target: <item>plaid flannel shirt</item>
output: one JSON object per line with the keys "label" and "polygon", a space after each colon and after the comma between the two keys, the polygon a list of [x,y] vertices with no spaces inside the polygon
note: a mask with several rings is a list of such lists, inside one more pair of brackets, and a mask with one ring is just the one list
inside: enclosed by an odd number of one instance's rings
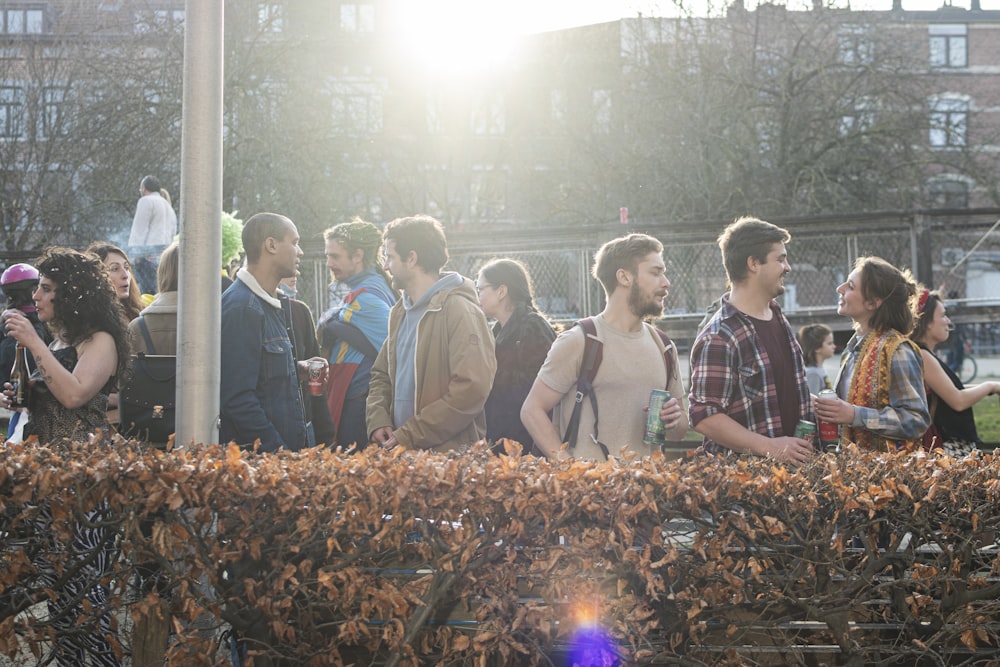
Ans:
{"label": "plaid flannel shirt", "polygon": [[[890,439],[908,441],[918,441],[931,423],[925,390],[922,357],[910,345],[900,345],[896,350],[891,362],[889,394],[889,405],[880,409],[867,406],[855,406],[855,417],[852,426],[864,429]],[[863,339],[855,334],[846,345],[836,383],[837,395],[846,401],[858,358],[858,353]]]}
{"label": "plaid flannel shirt", "polygon": [[[689,419],[692,427],[714,414],[723,413],[753,432],[773,438],[783,436],[780,411],[769,359],[763,346],[757,346],[757,336],[752,320],[731,304],[728,293],[722,297],[722,306],[698,335],[691,352],[691,387],[689,395]],[[811,403],[802,352],[790,325],[776,302],[772,301],[770,307],[774,317],[780,318],[792,349],[797,383],[800,419],[813,421]],[[721,453],[730,450],[706,437],[703,444],[706,451]]]}

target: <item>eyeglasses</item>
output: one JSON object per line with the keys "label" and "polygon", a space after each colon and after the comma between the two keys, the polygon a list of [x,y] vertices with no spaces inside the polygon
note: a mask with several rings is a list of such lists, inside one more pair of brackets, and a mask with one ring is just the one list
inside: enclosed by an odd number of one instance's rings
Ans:
{"label": "eyeglasses", "polygon": [[492,288],[493,286],[492,285],[483,283],[484,284],[477,284],[476,287],[477,294],[482,294],[483,290],[488,288]]}

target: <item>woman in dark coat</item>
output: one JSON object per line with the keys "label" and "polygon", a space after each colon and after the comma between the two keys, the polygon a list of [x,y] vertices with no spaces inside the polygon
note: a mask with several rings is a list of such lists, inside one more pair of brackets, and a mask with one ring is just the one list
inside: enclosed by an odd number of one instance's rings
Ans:
{"label": "woman in dark coat", "polygon": [[[496,444],[503,437],[523,444],[524,453],[532,453],[533,440],[520,420],[520,409],[528,393],[556,335],[556,331],[535,306],[532,283],[527,269],[521,262],[511,259],[493,259],[480,270],[477,281],[477,290],[481,306],[486,316],[496,321],[493,327],[496,346],[497,369],[492,390],[486,402],[487,440]],[[503,452],[502,446],[494,451]]]}

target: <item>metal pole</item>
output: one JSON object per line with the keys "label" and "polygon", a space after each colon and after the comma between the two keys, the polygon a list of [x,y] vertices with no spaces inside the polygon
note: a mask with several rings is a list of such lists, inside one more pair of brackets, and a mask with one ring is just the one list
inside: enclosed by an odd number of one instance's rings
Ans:
{"label": "metal pole", "polygon": [[178,332],[177,431],[175,445],[184,446],[190,443],[214,443],[218,441],[220,366],[221,215],[222,209],[222,144],[224,25],[223,0],[185,0],[185,21],[181,171],[181,221],[179,275]]}

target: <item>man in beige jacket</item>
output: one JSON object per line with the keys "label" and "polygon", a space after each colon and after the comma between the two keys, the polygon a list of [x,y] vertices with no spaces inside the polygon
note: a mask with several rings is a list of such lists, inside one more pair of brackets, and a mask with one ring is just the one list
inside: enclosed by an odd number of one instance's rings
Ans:
{"label": "man in beige jacket", "polygon": [[468,446],[486,436],[484,405],[491,389],[496,367],[493,341],[472,281],[456,273],[441,271],[448,258],[446,238],[441,223],[427,215],[392,220],[383,233],[386,271],[391,274],[393,286],[404,293],[390,312],[388,335],[373,365],[367,406],[367,427],[371,440],[385,448],[432,449],[445,451]]}

